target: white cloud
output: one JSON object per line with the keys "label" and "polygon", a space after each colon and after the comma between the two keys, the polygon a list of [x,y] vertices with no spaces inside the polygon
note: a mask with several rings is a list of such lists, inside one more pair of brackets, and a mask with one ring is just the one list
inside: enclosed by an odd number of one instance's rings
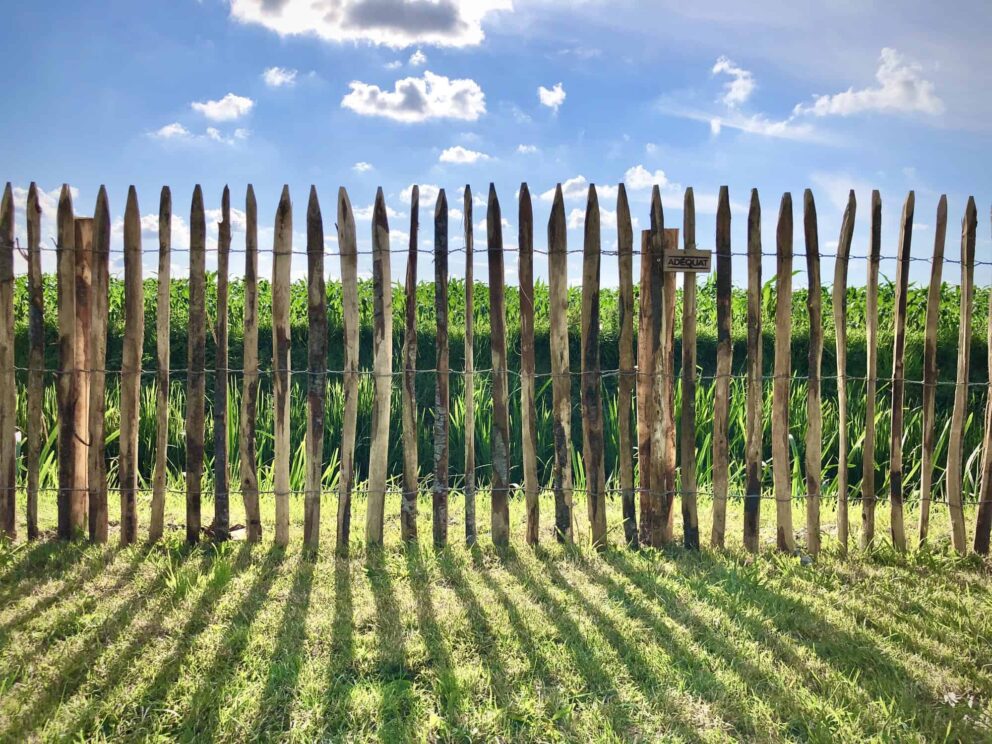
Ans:
{"label": "white cloud", "polygon": [[771,119],[762,113],[748,114],[731,110],[717,117],[711,113],[673,104],[669,101],[662,101],[659,107],[662,112],[669,115],[705,123],[713,134],[718,134],[724,127],[749,133],[798,141],[807,141],[828,143],[830,139],[807,122],[797,121],[795,115],[781,120]]}
{"label": "white cloud", "polygon": [[330,42],[351,42],[360,41],[400,48],[418,44],[455,47],[476,46],[484,39],[483,22],[493,11],[512,11],[512,0],[230,0],[230,17],[238,22],[258,24],[280,35],[311,35]]}
{"label": "white cloud", "polygon": [[285,86],[290,87],[295,85],[298,71],[294,69],[273,66],[264,71],[262,76],[266,85],[273,88],[283,87]]}
{"label": "white cloud", "polygon": [[[440,190],[440,186],[433,184],[419,184],[419,195],[421,208],[425,208],[426,205],[433,205],[437,200]],[[412,189],[414,184],[410,184],[402,193],[402,198],[405,204],[409,205],[412,193]]]}
{"label": "white cloud", "polygon": [[672,188],[679,188],[677,184],[671,184],[664,171],[659,169],[653,172],[648,171],[643,165],[637,165],[628,169],[624,176],[624,181],[628,188],[632,190],[640,190],[651,189],[654,185],[658,185],[661,189]]}
{"label": "white cloud", "polygon": [[354,164],[352,168],[355,172],[362,173],[367,172],[373,170],[373,166],[369,163],[363,161],[359,161]]}
{"label": "white cloud", "polygon": [[519,144],[516,149],[517,153],[524,154],[533,154],[538,152],[538,149],[535,145]]}
{"label": "white cloud", "polygon": [[541,104],[552,109],[557,112],[566,99],[566,93],[561,82],[554,84],[552,90],[544,87],[539,85],[538,92],[539,99]]}
{"label": "white cloud", "polygon": [[439,162],[458,164],[473,164],[479,161],[485,161],[491,159],[487,154],[465,148],[459,145],[451,147],[443,150],[439,158]]}
{"label": "white cloud", "polygon": [[729,107],[734,108],[748,101],[756,86],[752,73],[738,66],[725,56],[720,56],[710,72],[714,75],[723,74],[731,78],[724,86],[724,94],[720,100]]}
{"label": "white cloud", "polygon": [[711,133],[715,136],[719,136],[722,128],[722,123],[721,118],[717,117],[710,120],[710,129]]}
{"label": "white cloud", "polygon": [[249,113],[254,106],[254,100],[231,93],[227,93],[223,98],[214,101],[194,102],[190,105],[194,110],[202,114],[211,121],[222,122],[236,120]]}
{"label": "white cloud", "polygon": [[[354,218],[357,220],[371,221],[374,211],[374,203],[362,208],[354,208],[353,211]],[[387,204],[386,207],[386,212],[387,218],[392,219],[397,218],[401,215]]]}
{"label": "white cloud", "polygon": [[659,146],[655,143],[650,142],[645,144],[645,152],[649,155],[655,155],[659,150]]}
{"label": "white cloud", "polygon": [[[567,226],[570,229],[584,229],[586,212],[585,208],[574,208],[568,213]],[[599,212],[601,228],[617,228],[617,212],[604,208],[601,206]],[[636,216],[632,216],[631,221],[632,228],[637,229],[639,226],[639,221]]]}
{"label": "white cloud", "polygon": [[840,93],[815,97],[814,102],[806,106],[800,104],[795,107],[795,114],[811,114],[818,117],[834,115],[845,116],[866,112],[887,112],[939,114],[944,111],[944,102],[937,96],[933,83],[921,77],[922,69],[918,64],[906,62],[901,54],[891,48],[884,48],[881,52],[876,76],[879,86],[857,90],[852,87]]}
{"label": "white cloud", "polygon": [[423,66],[427,61],[427,56],[418,48],[409,58],[408,63],[412,66],[416,67],[419,66]]}
{"label": "white cloud", "polygon": [[[586,196],[588,189],[588,181],[582,174],[561,183],[562,193],[565,199],[577,198]],[[555,187],[542,193],[540,197],[543,201],[551,202],[554,198],[555,192]]]}
{"label": "white cloud", "polygon": [[341,106],[366,116],[380,116],[407,123],[422,122],[430,119],[447,118],[473,121],[486,112],[484,93],[477,83],[470,79],[452,79],[426,71],[422,78],[408,77],[395,82],[393,91],[386,91],[375,85],[353,80],[349,85],[352,91],[342,99]]}
{"label": "white cloud", "polygon": [[389,62],[384,65],[385,69],[390,70],[394,70],[398,69],[402,66],[402,62],[398,60],[393,61]]}
{"label": "white cloud", "polygon": [[149,133],[152,137],[165,140],[176,139],[187,139],[191,137],[191,134],[187,128],[178,122],[173,122],[162,127],[154,131]]}

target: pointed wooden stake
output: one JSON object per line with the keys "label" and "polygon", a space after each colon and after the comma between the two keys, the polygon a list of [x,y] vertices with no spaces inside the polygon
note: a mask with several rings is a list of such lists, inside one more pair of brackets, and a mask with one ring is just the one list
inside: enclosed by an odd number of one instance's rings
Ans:
{"label": "pointed wooden stake", "polygon": [[229,483],[228,464],[228,284],[231,237],[230,190],[225,185],[222,195],[222,219],[218,226],[218,254],[215,341],[215,365],[213,409],[214,415],[214,507],[215,511],[212,529],[214,540],[226,541],[230,535]]}
{"label": "pointed wooden stake", "polygon": [[879,299],[878,294],[878,283],[881,248],[881,200],[878,190],[873,190],[871,202],[871,239],[868,262],[866,298],[866,388],[865,431],[863,447],[864,473],[862,483],[862,519],[861,548],[866,549],[873,547],[875,531],[875,509],[877,498],[875,486],[875,438],[876,428],[875,413],[877,388]]}
{"label": "pointed wooden stake", "polygon": [[76,371],[75,340],[76,287],[75,274],[76,255],[75,244],[75,225],[71,193],[68,184],[63,184],[58,205],[57,272],[57,287],[59,342],[59,369],[57,380],[58,418],[59,422],[58,445],[58,534],[60,539],[70,540],[86,527],[86,491],[76,491],[77,482],[76,467],[78,442],[84,434],[74,429],[78,398],[78,377]]}
{"label": "pointed wooden stake", "polygon": [[87,483],[89,491],[89,534],[92,541],[99,543],[107,542],[108,530],[107,469],[105,451],[105,413],[106,361],[109,291],[109,255],[112,229],[106,189],[101,186],[98,196],[93,226],[90,344],[90,380],[88,410],[88,442]]}
{"label": "pointed wooden stake", "polygon": [[433,513],[433,538],[435,546],[445,546],[447,541],[449,486],[449,365],[448,313],[449,309],[448,290],[448,207],[445,191],[441,188],[436,202],[434,218],[434,244],[436,339],[436,376],[434,434],[434,479],[432,499]]}
{"label": "pointed wooden stake", "polygon": [[713,525],[712,544],[716,547],[724,547],[726,521],[726,505],[729,488],[729,407],[733,346],[731,334],[732,319],[731,314],[732,263],[731,250],[731,214],[728,188],[722,185],[718,199],[716,229],[717,307],[717,359],[714,397],[713,428]]}
{"label": "pointed wooden stake", "polygon": [[[670,544],[674,539],[674,501],[676,494],[677,450],[675,412],[675,362],[674,358],[675,320],[677,293],[677,273],[665,271],[662,275],[663,286],[662,321],[661,341],[658,353],[661,363],[661,376],[664,388],[663,404],[660,411],[663,435],[662,465],[663,483],[659,522],[661,530],[661,544]],[[665,228],[663,232],[663,254],[678,250],[679,228]],[[660,188],[657,196],[660,204]]]}
{"label": "pointed wooden stake", "polygon": [[634,444],[632,440],[632,398],[636,382],[634,353],[633,268],[632,264],[633,246],[632,222],[624,183],[618,184],[617,211],[619,281],[619,367],[618,390],[619,466],[625,543],[632,548],[638,548],[638,541],[633,462]]}
{"label": "pointed wooden stake", "polygon": [[0,522],[0,533],[14,540],[17,531],[16,508],[16,406],[17,396],[14,365],[14,230],[15,220],[12,187],[9,181],[5,187],[0,205],[0,438]]}
{"label": "pointed wooden stake", "polygon": [[817,218],[814,198],[811,189],[806,189],[804,195],[804,228],[808,287],[806,303],[809,323],[807,420],[806,443],[806,514],[807,548],[811,555],[816,556],[820,549],[820,507],[822,464],[822,417],[821,374],[823,347],[822,312],[822,289],[820,275],[820,261]]}
{"label": "pointed wooden stake", "polygon": [[284,185],[274,221],[273,267],[272,292],[273,359],[274,453],[273,474],[276,517],[274,541],[277,546],[287,546],[289,542],[290,460],[291,456],[290,429],[291,379],[290,281],[292,257],[292,206],[288,185]]}
{"label": "pointed wooden stake", "polygon": [[45,337],[45,309],[41,257],[41,211],[36,183],[32,182],[29,188],[27,203],[28,279],[30,311],[29,320],[28,389],[27,393],[28,415],[27,469],[27,531],[29,541],[39,538],[38,517],[38,497],[40,477],[40,457],[42,445],[42,409],[44,397]]}
{"label": "pointed wooden stake", "polygon": [[324,228],[316,188],[312,184],[309,196],[307,214],[308,308],[308,360],[307,393],[308,411],[306,441],[306,467],[304,533],[304,542],[311,550],[319,547],[321,514],[322,478],[324,470],[323,451],[325,428],[325,406],[328,320],[324,268]]}
{"label": "pointed wooden stake", "polygon": [[244,320],[244,371],[239,433],[239,445],[241,486],[246,515],[246,538],[248,542],[259,542],[262,536],[259,503],[256,446],[256,420],[259,379],[258,326],[258,285],[257,205],[252,185],[248,184],[246,195],[246,237]]}
{"label": "pointed wooden stake", "polygon": [[202,189],[196,184],[192,200],[190,222],[188,355],[188,380],[186,434],[187,466],[186,479],[186,541],[191,545],[199,541],[201,528],[201,496],[204,452],[205,386],[205,336],[206,328],[205,305],[205,254],[206,228]]}
{"label": "pointed wooden stake", "polygon": [[752,189],[751,193],[748,220],[747,264],[748,268],[747,303],[747,388],[745,433],[746,437],[746,488],[744,504],[743,542],[746,550],[753,553],[758,551],[760,534],[760,512],[763,476],[763,423],[762,418],[764,389],[762,360],[763,350],[761,301],[762,291],[761,207],[757,189]]}
{"label": "pointed wooden stake", "polygon": [[[892,410],[890,453],[890,517],[893,546],[900,551],[905,551],[906,545],[903,510],[904,491],[903,482],[903,449],[905,369],[905,333],[912,229],[915,201],[915,194],[911,190],[906,200],[900,225],[900,234],[897,255],[897,272],[895,296],[894,339],[892,385]],[[962,537],[961,550],[965,546]],[[970,333],[965,338],[970,342]]]}
{"label": "pointed wooden stake", "polygon": [[637,379],[636,383],[638,455],[640,501],[640,542],[651,546],[651,531],[654,519],[651,491],[651,439],[655,412],[653,367],[657,342],[660,336],[660,314],[653,312],[652,299],[652,244],[649,229],[641,232],[640,267]]}
{"label": "pointed wooden stake", "polygon": [[357,290],[357,248],[354,215],[347,192],[342,186],[338,192],[337,215],[337,232],[341,266],[344,349],[343,383],[344,393],[344,409],[340,450],[341,471],[339,481],[339,496],[337,518],[336,550],[339,555],[346,557],[350,541],[351,499],[355,478],[355,439],[357,430],[359,342],[359,310]]}
{"label": "pointed wooden stake", "polygon": [[520,311],[520,363],[521,427],[524,488],[527,516],[526,543],[533,545],[539,541],[539,490],[536,449],[537,444],[535,395],[536,369],[534,339],[533,227],[533,215],[531,199],[527,183],[522,183],[519,192],[519,211],[518,256]]}
{"label": "pointed wooden stake", "polygon": [[164,529],[164,508],[167,485],[169,416],[170,356],[170,322],[171,254],[171,225],[172,211],[171,190],[166,186],[161,189],[159,216],[159,247],[156,304],[156,457],[153,476],[153,489],[149,530],[149,542],[155,542],[162,537]]}
{"label": "pointed wooden stake", "polygon": [[501,212],[494,184],[490,183],[487,216],[487,244],[489,279],[493,406],[492,421],[492,461],[493,470],[491,512],[493,544],[505,547],[509,542],[509,517],[508,498],[509,494],[510,444],[505,300],[504,289],[504,266]]}
{"label": "pointed wooden stake", "polygon": [[475,452],[474,347],[474,242],[472,209],[473,205],[471,187],[466,185],[463,192],[463,222],[466,257],[465,282],[464,388],[465,420],[465,482],[464,486],[465,508],[465,528],[466,544],[471,547],[476,543],[477,535],[476,521]]}
{"label": "pointed wooden stake", "polygon": [[400,514],[401,538],[405,541],[415,540],[417,536],[417,506],[419,466],[417,440],[416,383],[417,345],[417,248],[419,217],[419,186],[413,185],[411,197],[409,245],[406,270],[405,293],[405,332],[402,353],[402,401],[403,485]]}
{"label": "pointed wooden stake", "polygon": [[792,515],[791,472],[789,452],[789,405],[791,374],[791,317],[792,295],[793,229],[793,216],[791,194],[787,193],[782,197],[777,229],[776,321],[772,423],[772,447],[774,490],[777,509],[777,546],[780,551],[792,553],[795,549]]}
{"label": "pointed wooden stake", "polygon": [[120,477],[121,527],[120,541],[123,546],[132,543],[137,539],[138,450],[138,431],[142,350],[144,334],[144,300],[142,274],[141,219],[135,187],[129,189],[125,212],[124,229],[125,320],[121,383]]}
{"label": "pointed wooden stake", "polygon": [[847,357],[847,287],[849,259],[856,214],[855,192],[851,190],[842,222],[835,266],[832,300],[832,306],[835,329],[837,374],[838,416],[837,536],[842,554],[847,552],[849,537],[848,496],[848,430],[847,379],[846,365]]}
{"label": "pointed wooden stake", "polygon": [[[697,341],[696,326],[697,305],[696,300],[697,281],[695,272],[685,272],[683,279],[682,345],[682,399],[680,423],[681,429],[681,481],[684,545],[687,549],[696,550],[700,548],[697,503],[696,452],[696,418],[695,414]],[[692,186],[685,190],[683,213],[683,232],[684,248],[689,251],[696,246],[694,195]]]}
{"label": "pointed wooden stake", "polygon": [[990,547],[990,535],[992,535],[992,302],[989,306],[987,346],[989,358],[988,368],[990,374],[986,391],[986,401],[985,424],[983,439],[983,457],[981,465],[981,483],[979,491],[979,501],[974,542],[974,550],[981,555],[988,555]]}

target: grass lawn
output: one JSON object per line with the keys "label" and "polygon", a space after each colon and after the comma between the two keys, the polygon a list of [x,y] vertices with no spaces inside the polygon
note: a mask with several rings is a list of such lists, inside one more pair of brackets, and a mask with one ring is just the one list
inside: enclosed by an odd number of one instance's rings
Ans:
{"label": "grass lawn", "polygon": [[[505,553],[493,549],[485,530],[473,551],[462,545],[461,498],[452,498],[451,548],[400,545],[396,502],[387,504],[387,546],[369,553],[357,543],[348,560],[333,557],[333,497],[325,500],[323,545],[315,557],[301,551],[302,502],[293,503],[292,547],[284,551],[271,547],[271,502],[265,543],[252,548],[241,542],[185,549],[177,527],[161,545],[120,548],[44,542],[0,546],[0,740],[52,740],[523,741],[781,741],[992,741],[992,583],[990,563],[948,555],[944,508],[935,506],[933,549],[898,558],[887,548],[841,560],[829,549],[813,566],[769,552],[753,559],[740,550],[740,505],[731,505],[727,552],[612,548],[600,556],[582,545],[565,551],[542,532],[543,547],[533,550],[522,544],[522,503],[512,501],[515,542]],[[763,510],[766,546],[775,538],[770,501]],[[179,524],[183,506],[178,496],[168,503],[167,519]],[[421,534],[429,536],[430,502],[421,501]],[[610,504],[613,541],[619,542],[619,503]],[[54,526],[54,504],[42,503],[42,527]],[[364,502],[356,502],[355,533],[363,532]],[[702,534],[708,539],[710,504],[702,503]],[[480,529],[488,520],[488,501],[480,498]],[[550,525],[553,503],[542,502],[543,519]],[[885,505],[880,505],[879,534],[886,534]]]}

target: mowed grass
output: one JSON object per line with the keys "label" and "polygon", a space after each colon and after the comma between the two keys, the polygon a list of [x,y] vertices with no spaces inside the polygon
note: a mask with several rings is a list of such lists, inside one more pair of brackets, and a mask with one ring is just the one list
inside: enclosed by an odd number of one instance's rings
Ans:
{"label": "mowed grass", "polygon": [[[321,550],[312,555],[302,550],[302,502],[293,501],[292,546],[282,551],[271,546],[272,503],[266,501],[266,542],[185,547],[177,526],[159,546],[103,547],[46,541],[0,547],[0,740],[308,741],[792,741],[989,741],[992,737],[992,581],[988,562],[952,557],[946,547],[946,510],[935,506],[932,547],[900,558],[884,545],[873,554],[838,558],[832,546],[813,564],[768,552],[753,558],[740,552],[740,504],[731,504],[728,551],[628,550],[619,546],[619,502],[610,502],[612,547],[599,555],[582,543],[567,551],[551,539],[552,499],[542,501],[542,547],[523,545],[521,500],[512,500],[514,542],[507,551],[494,550],[487,535],[488,498],[479,498],[481,540],[475,549],[464,548],[460,495],[453,494],[449,548],[400,544],[396,500],[387,503],[387,545],[373,552],[361,546],[365,502],[355,503],[353,552],[348,560],[333,556],[335,498],[325,499]],[[772,501],[763,508],[763,537],[770,550],[774,536]],[[167,520],[180,525],[184,505],[176,495],[168,503]],[[421,501],[421,534],[430,539],[430,505]],[[54,506],[42,503],[42,527],[54,526]],[[708,539],[710,503],[702,502],[702,534]],[[585,531],[585,504],[577,500],[580,527]],[[879,531],[885,534],[887,505],[882,504]]]}

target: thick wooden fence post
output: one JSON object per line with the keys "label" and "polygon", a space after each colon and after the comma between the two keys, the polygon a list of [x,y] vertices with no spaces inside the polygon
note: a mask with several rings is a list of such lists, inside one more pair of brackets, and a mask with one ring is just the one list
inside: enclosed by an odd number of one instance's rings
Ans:
{"label": "thick wooden fence post", "polygon": [[814,198],[811,189],[806,189],[804,195],[804,226],[808,288],[806,302],[809,321],[807,418],[806,445],[806,515],[807,549],[812,556],[818,555],[821,543],[820,528],[820,506],[822,471],[822,417],[821,374],[823,346],[822,295],[817,217]]}
{"label": "thick wooden fence post", "polygon": [[256,421],[259,380],[258,331],[258,287],[257,204],[252,185],[248,184],[246,195],[246,237],[244,320],[244,370],[242,400],[240,414],[239,443],[241,486],[246,516],[246,540],[253,543],[261,540],[261,526],[258,489],[256,443]]}
{"label": "thick wooden fence post", "polygon": [[[964,423],[967,416],[974,291],[974,268],[977,221],[977,211],[974,197],[969,197],[962,225],[961,250],[961,271],[958,354],[955,393],[950,428],[946,475],[950,528],[953,548],[960,554],[966,553],[966,529],[964,521],[962,501],[963,477],[962,458]],[[910,226],[912,221],[911,207],[908,219]]]}
{"label": "thick wooden fence post", "polygon": [[539,489],[536,448],[535,374],[536,370],[534,340],[533,231],[533,214],[530,194],[526,183],[522,183],[519,191],[518,256],[520,314],[520,385],[522,450],[524,485],[527,517],[526,542],[532,545],[537,544],[539,539]]}
{"label": "thick wooden fence post", "polygon": [[492,373],[493,418],[492,423],[492,471],[491,502],[492,540],[496,546],[506,546],[509,542],[509,517],[508,498],[509,494],[510,446],[505,299],[504,290],[504,266],[501,212],[494,184],[490,183],[487,216],[487,241],[489,282]]}
{"label": "thick wooden fence post", "polygon": [[876,497],[875,480],[875,439],[876,423],[875,418],[877,382],[878,348],[878,282],[881,247],[881,200],[878,190],[873,190],[871,201],[871,236],[867,272],[866,307],[866,386],[865,431],[863,447],[862,518],[861,547],[867,550],[874,546]]}
{"label": "thick wooden fence post", "polygon": [[89,484],[88,480],[89,450],[89,407],[91,364],[90,352],[91,340],[91,300],[93,237],[93,219],[77,217],[74,221],[76,262],[75,267],[76,296],[74,344],[75,348],[75,375],[77,379],[77,402],[74,425],[78,437],[74,470],[75,476],[75,488],[80,495],[83,522],[88,522]]}
{"label": "thick wooden fence post", "polygon": [[440,189],[435,206],[434,227],[435,303],[437,359],[436,368],[434,438],[434,478],[432,499],[433,513],[433,537],[435,545],[444,546],[447,542],[449,487],[449,432],[450,400],[449,391],[450,375],[449,370],[450,362],[448,328],[449,301],[448,296],[448,207],[445,191]]}
{"label": "thick wooden fence post", "polygon": [[138,428],[141,379],[141,364],[144,333],[144,301],[142,275],[141,220],[135,187],[129,189],[125,213],[124,232],[125,316],[124,347],[122,356],[120,455],[120,499],[121,503],[120,538],[122,546],[133,543],[137,538],[138,448]]}
{"label": "thick wooden fence post", "polygon": [[581,318],[581,376],[582,382],[581,403],[583,434],[583,456],[586,477],[587,505],[593,546],[600,550],[605,549],[607,538],[604,447],[602,413],[601,368],[599,357],[600,301],[599,303],[601,250],[599,205],[595,185],[589,187],[584,231],[583,272]]}
{"label": "thick wooden fence post", "polygon": [[211,531],[215,540],[226,541],[230,535],[229,485],[228,466],[228,303],[229,263],[231,240],[230,189],[225,185],[222,194],[222,219],[218,226],[218,254],[215,341],[215,364],[213,409],[214,417],[214,518]]}
{"label": "thick wooden fence post", "polygon": [[632,426],[632,397],[636,381],[634,353],[633,313],[633,269],[632,265],[633,239],[631,216],[624,184],[618,184],[617,206],[618,254],[619,274],[619,329],[618,428],[619,469],[625,543],[632,548],[638,547],[637,521],[634,486]]}
{"label": "thick wooden fence post", "polygon": [[351,509],[351,499],[355,478],[355,439],[357,430],[359,342],[359,310],[357,290],[357,248],[354,215],[348,194],[341,186],[338,193],[337,214],[337,232],[341,266],[344,349],[343,367],[344,408],[340,452],[341,473],[339,480],[339,496],[337,518],[336,550],[339,555],[347,555],[350,539]]}
{"label": "thick wooden fence post", "polygon": [[990,533],[992,533],[992,303],[989,304],[987,346],[988,350],[988,368],[990,372],[989,383],[986,388],[986,401],[985,424],[983,439],[983,457],[981,465],[981,481],[974,542],[974,550],[981,555],[988,555],[990,547]]}
{"label": "thick wooden fence post", "polygon": [[[676,494],[677,453],[675,411],[675,366],[674,361],[675,317],[677,294],[677,273],[665,271],[663,275],[662,339],[659,351],[662,367],[662,379],[664,383],[664,400],[662,410],[662,426],[664,442],[662,464],[664,485],[661,494],[661,514],[660,523],[662,544],[668,544],[674,540],[674,501]],[[664,253],[678,250],[679,228],[665,228],[662,235]]]}
{"label": "thick wooden fence post", "polygon": [[202,188],[197,184],[194,189],[191,208],[190,225],[189,278],[189,307],[187,373],[188,382],[186,428],[187,471],[186,476],[186,540],[190,545],[198,542],[201,529],[201,495],[204,451],[205,387],[205,255],[206,230]]}
{"label": "thick wooden fence post", "polygon": [[28,409],[27,474],[27,532],[29,540],[37,539],[39,535],[38,520],[38,497],[40,477],[40,457],[42,445],[42,409],[44,396],[45,352],[45,309],[41,257],[41,211],[36,183],[32,182],[29,188],[26,207],[27,217],[29,312],[29,338],[27,403]]}
{"label": "thick wooden fence post", "polygon": [[650,490],[652,519],[650,527],[650,545],[657,548],[662,547],[668,514],[664,509],[667,486],[667,412],[668,389],[666,377],[665,352],[666,329],[665,320],[665,277],[663,272],[665,239],[664,220],[659,188],[655,187],[652,192],[650,216],[651,268],[651,310],[657,325],[653,341],[653,356],[651,364],[653,405],[652,409],[650,463]]}
{"label": "thick wooden fence post", "polygon": [[164,508],[167,486],[170,367],[170,327],[171,249],[171,215],[172,211],[171,190],[166,186],[161,189],[159,215],[159,247],[156,304],[156,457],[153,476],[153,489],[149,527],[149,541],[154,542],[162,537],[164,529]]}
{"label": "thick wooden fence post", "polygon": [[17,527],[16,512],[16,468],[16,386],[14,364],[14,229],[15,217],[11,183],[7,182],[0,205],[0,438],[0,522],[0,532],[13,540],[16,536]]}
{"label": "thick wooden fence post", "polygon": [[731,247],[731,215],[728,187],[721,186],[718,199],[716,229],[717,307],[717,357],[714,399],[713,426],[713,511],[712,544],[716,547],[724,547],[726,520],[726,505],[729,487],[729,404],[733,346],[731,334],[731,295],[732,285],[731,270],[732,266]]}
{"label": "thick wooden fence post", "polygon": [[316,188],[312,184],[309,196],[307,215],[308,305],[308,362],[307,391],[308,411],[306,441],[306,469],[304,531],[304,543],[315,550],[319,545],[324,446],[328,319],[324,270],[324,228]]}
{"label": "thick wooden fence post", "polygon": [[466,185],[463,192],[463,223],[466,260],[465,281],[464,390],[465,417],[464,484],[466,544],[471,547],[476,543],[477,535],[476,521],[475,450],[474,317],[474,242],[472,209],[473,205],[471,187]]}
{"label": "thick wooden fence post", "polygon": [[789,453],[789,405],[791,374],[791,316],[792,294],[793,230],[793,212],[791,194],[785,193],[781,202],[777,231],[776,319],[772,423],[772,446],[774,491],[777,509],[777,546],[780,551],[793,553],[795,546],[792,518],[791,473]]}
{"label": "thick wooden fence post", "polygon": [[91,369],[88,408],[88,484],[89,535],[91,540],[98,543],[106,543],[108,538],[108,517],[107,472],[105,453],[105,406],[106,358],[109,292],[109,255],[112,229],[106,188],[100,186],[94,220],[91,277],[90,365]]}
{"label": "thick wooden fence post", "polygon": [[288,185],[284,185],[274,221],[272,304],[274,457],[273,474],[276,517],[274,541],[277,546],[287,546],[289,542],[290,459],[291,455],[290,430],[291,377],[290,282],[292,255],[292,206]]}
{"label": "thick wooden fence post", "polygon": [[[906,545],[903,510],[904,489],[903,484],[903,451],[905,368],[905,332],[911,244],[915,197],[911,190],[903,207],[897,256],[897,272],[895,292],[894,345],[893,355],[890,457],[890,511],[891,533],[893,545],[898,551],[905,551]],[[965,339],[970,343],[970,334]]]}
{"label": "thick wooden fence post", "polygon": [[419,217],[419,186],[413,185],[411,197],[409,244],[405,280],[405,331],[402,352],[402,405],[403,485],[400,514],[401,538],[405,541],[415,540],[417,536],[417,504],[419,467],[417,437],[416,388],[417,342],[417,272]]}
{"label": "thick wooden fence post", "polygon": [[548,239],[551,371],[552,375],[554,448],[553,487],[555,499],[555,528],[557,541],[569,543],[573,542],[573,486],[571,456],[571,393],[567,323],[567,239],[563,197],[560,184],[557,184],[548,225]]}
{"label": "thick wooden fence post", "polygon": [[57,374],[58,424],[58,537],[64,540],[72,539],[85,525],[85,493],[76,492],[76,450],[78,446],[77,433],[74,429],[78,392],[75,352],[75,262],[75,227],[71,192],[68,184],[63,184],[59,199],[57,222],[57,283],[59,358],[59,370]]}
{"label": "thick wooden fence post", "polygon": [[383,541],[384,507],[387,475],[392,377],[392,307],[388,220],[382,188],[377,190],[372,223],[374,318],[373,351],[373,370],[375,391],[370,450],[366,526],[366,543],[371,546],[381,546]]}
{"label": "thick wooden fence post", "polygon": [[936,415],[935,406],[938,375],[937,360],[937,333],[939,318],[942,283],[942,268],[945,244],[947,217],[947,204],[946,195],[942,195],[938,203],[935,231],[934,247],[928,293],[925,330],[924,359],[922,442],[920,488],[919,541],[921,545],[927,541],[933,485],[934,453],[936,436]]}
{"label": "thick wooden fence post", "polygon": [[762,325],[762,271],[761,210],[758,189],[752,189],[748,216],[747,263],[748,268],[747,303],[747,387],[745,432],[746,438],[746,488],[744,502],[743,544],[746,550],[753,553],[759,550],[760,524],[760,510],[762,495],[763,469],[763,423],[762,418],[764,389],[762,360],[763,348]]}
{"label": "thick wooden fence post", "polygon": [[[682,344],[682,402],[680,414],[681,438],[681,481],[684,545],[687,549],[698,550],[700,546],[699,537],[697,501],[696,452],[696,418],[695,413],[697,345],[696,320],[697,307],[696,298],[697,283],[695,272],[685,272],[683,281]],[[683,233],[684,249],[689,250],[696,249],[694,194],[692,186],[685,190],[683,212]]]}
{"label": "thick wooden fence post", "polygon": [[640,542],[651,545],[651,531],[654,518],[651,498],[651,438],[655,414],[653,391],[653,368],[656,344],[660,333],[660,316],[654,312],[652,301],[652,244],[649,229],[641,232],[640,267],[637,378],[637,425],[640,504],[641,513],[640,526]]}
{"label": "thick wooden fence post", "polygon": [[835,327],[838,410],[837,539],[842,553],[847,553],[849,538],[848,493],[849,488],[848,467],[849,452],[848,447],[847,349],[847,288],[849,259],[856,213],[856,194],[851,190],[843,218],[838,244],[832,293],[832,309]]}

